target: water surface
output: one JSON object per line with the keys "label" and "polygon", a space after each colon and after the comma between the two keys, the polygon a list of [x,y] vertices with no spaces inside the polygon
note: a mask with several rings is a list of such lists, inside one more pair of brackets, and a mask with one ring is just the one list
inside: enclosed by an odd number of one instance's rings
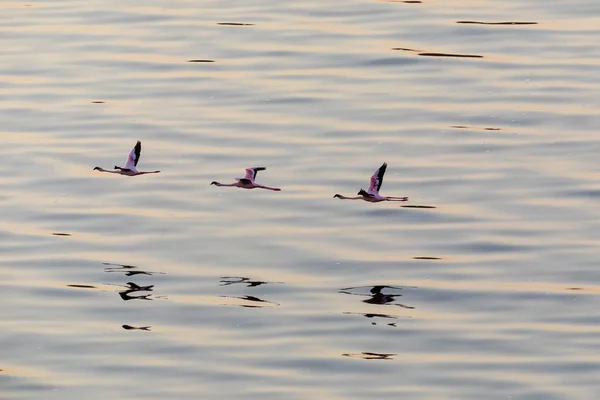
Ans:
{"label": "water surface", "polygon": [[[403,2],[351,0],[346,2],[199,1],[143,2],[51,1],[2,4],[0,84],[3,156],[0,165],[0,298],[5,306],[0,323],[0,398],[13,399],[365,399],[595,399],[600,389],[598,234],[600,94],[599,2],[507,1]],[[335,193],[354,195],[383,161],[389,164],[381,194],[410,197],[409,203],[370,203],[332,199]],[[139,169],[163,171],[159,174],[132,178],[94,172],[93,167],[121,165],[137,139],[144,143]],[[210,181],[229,182],[255,166],[264,166],[256,181],[284,189],[277,192],[210,187]]]}

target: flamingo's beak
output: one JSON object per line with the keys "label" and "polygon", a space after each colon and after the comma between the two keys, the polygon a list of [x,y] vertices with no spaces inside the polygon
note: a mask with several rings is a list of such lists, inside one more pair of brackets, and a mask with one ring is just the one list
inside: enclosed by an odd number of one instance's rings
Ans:
{"label": "flamingo's beak", "polygon": [[339,198],[342,196],[340,194],[336,194],[332,197],[335,198]]}
{"label": "flamingo's beak", "polygon": [[216,185],[219,183],[216,181],[212,181],[210,185]]}
{"label": "flamingo's beak", "polygon": [[92,170],[100,170],[100,167],[96,167]]}

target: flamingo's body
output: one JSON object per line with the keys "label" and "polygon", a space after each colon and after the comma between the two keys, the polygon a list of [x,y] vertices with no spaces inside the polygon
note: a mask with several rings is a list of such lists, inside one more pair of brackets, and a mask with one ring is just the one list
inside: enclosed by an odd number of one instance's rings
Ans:
{"label": "flamingo's body", "polygon": [[144,174],[158,173],[161,171],[138,171],[136,168],[141,155],[141,142],[139,140],[129,154],[125,166],[121,167],[115,166],[113,170],[106,170],[100,167],[96,167],[93,169],[102,172],[113,173],[122,175],[131,176],[143,175]]}
{"label": "flamingo's body", "polygon": [[282,189],[262,185],[255,183],[255,178],[258,171],[262,171],[267,169],[264,167],[257,167],[253,168],[246,168],[246,174],[244,178],[235,178],[236,182],[229,184],[223,184],[216,181],[211,182],[211,185],[221,186],[236,187],[246,189],[251,189],[258,188],[276,191],[280,191]]}
{"label": "flamingo's body", "polygon": [[370,184],[368,192],[361,188],[359,192],[357,197],[347,197],[343,195],[339,194],[335,194],[334,198],[353,200],[362,200],[373,203],[385,201],[407,201],[409,197],[404,197],[380,196],[379,191],[383,182],[383,178],[388,164],[384,162],[382,166],[374,173],[370,179]]}

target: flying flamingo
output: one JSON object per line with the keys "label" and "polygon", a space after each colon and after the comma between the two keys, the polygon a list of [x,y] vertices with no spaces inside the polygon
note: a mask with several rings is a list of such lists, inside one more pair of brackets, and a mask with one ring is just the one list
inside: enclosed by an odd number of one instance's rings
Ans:
{"label": "flying flamingo", "polygon": [[266,170],[266,167],[257,167],[253,168],[246,168],[246,174],[244,178],[235,178],[236,182],[229,184],[223,184],[216,181],[211,182],[211,185],[222,186],[228,186],[249,189],[259,188],[264,189],[276,191],[280,191],[280,188],[276,188],[260,185],[254,182],[255,178],[258,171]]}
{"label": "flying flamingo", "polygon": [[96,167],[93,169],[102,172],[113,173],[122,175],[131,176],[143,175],[144,174],[158,173],[161,171],[138,171],[136,167],[140,158],[141,152],[141,142],[137,141],[136,145],[131,151],[128,156],[127,162],[124,167],[115,166],[113,171],[104,169],[100,167]]}
{"label": "flying flamingo", "polygon": [[347,197],[340,194],[335,194],[334,198],[354,200],[362,200],[375,203],[385,201],[407,201],[409,197],[385,197],[380,195],[379,193],[383,180],[384,175],[388,164],[384,162],[382,166],[374,173],[370,179],[370,184],[369,189],[370,190],[366,191],[361,188],[359,192],[357,197]]}

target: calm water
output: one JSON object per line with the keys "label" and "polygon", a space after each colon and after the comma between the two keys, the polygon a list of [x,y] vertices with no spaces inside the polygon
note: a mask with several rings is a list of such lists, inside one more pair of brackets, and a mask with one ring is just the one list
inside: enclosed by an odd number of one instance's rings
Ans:
{"label": "calm water", "polygon": [[[529,399],[596,399],[600,389],[600,274],[599,266],[600,133],[600,2],[509,0],[394,2],[361,0],[335,1],[115,1],[49,0],[0,3],[0,113],[2,146],[0,207],[0,399]],[[352,195],[368,185],[369,176],[385,160],[389,165],[381,194],[411,197],[408,203],[373,204],[332,199],[334,193]],[[94,166],[121,165],[137,139],[144,143],[139,169],[164,171],[160,174],[130,178],[91,171]],[[284,189],[276,192],[208,186],[212,179],[227,183],[251,166],[267,166],[256,181]],[[527,21],[536,24],[486,24]]]}

